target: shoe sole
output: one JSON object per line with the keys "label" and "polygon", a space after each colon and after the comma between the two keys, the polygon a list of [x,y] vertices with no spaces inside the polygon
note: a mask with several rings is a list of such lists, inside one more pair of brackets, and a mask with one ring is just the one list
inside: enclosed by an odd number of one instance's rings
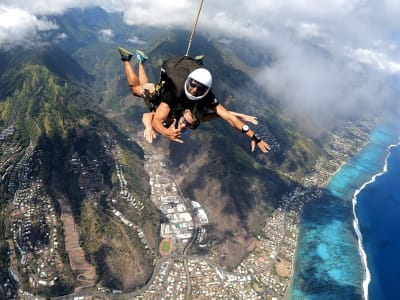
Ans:
{"label": "shoe sole", "polygon": [[133,56],[133,53],[132,53],[127,50],[123,48],[119,47],[118,50],[121,56],[125,57],[126,56]]}
{"label": "shoe sole", "polygon": [[136,54],[138,57],[138,54],[141,59],[139,60],[143,61],[148,60],[148,57],[144,54],[145,53],[139,50],[136,50]]}

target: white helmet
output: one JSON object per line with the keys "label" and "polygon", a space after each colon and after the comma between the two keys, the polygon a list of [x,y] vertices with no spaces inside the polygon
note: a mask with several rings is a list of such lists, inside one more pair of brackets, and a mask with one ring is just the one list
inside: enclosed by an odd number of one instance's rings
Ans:
{"label": "white helmet", "polygon": [[[198,68],[190,73],[186,79],[184,88],[186,96],[191,100],[197,101],[205,97],[211,88],[212,84],[212,76],[210,72],[206,69],[204,68]],[[189,88],[193,87],[191,88],[196,87],[196,94],[194,95],[189,92]]]}

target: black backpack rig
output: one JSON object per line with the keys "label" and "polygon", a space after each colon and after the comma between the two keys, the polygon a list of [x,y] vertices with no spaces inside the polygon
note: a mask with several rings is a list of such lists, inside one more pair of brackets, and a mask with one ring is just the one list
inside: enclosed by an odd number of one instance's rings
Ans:
{"label": "black backpack rig", "polygon": [[[196,69],[202,67],[202,60],[204,56],[197,56],[193,58],[189,56],[178,56],[165,60],[161,67],[159,82],[155,86],[154,91],[144,90],[144,99],[150,111],[155,111],[161,102],[166,88],[175,88],[176,92],[175,96],[179,98],[184,92],[184,85],[188,75],[189,74]],[[183,110],[183,106],[179,104],[175,107],[171,108],[170,119],[177,118]],[[168,127],[168,121],[164,126]]]}

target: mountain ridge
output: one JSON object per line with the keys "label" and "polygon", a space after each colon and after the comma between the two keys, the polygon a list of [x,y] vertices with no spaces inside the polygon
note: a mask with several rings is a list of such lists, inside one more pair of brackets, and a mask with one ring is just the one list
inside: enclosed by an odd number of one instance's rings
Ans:
{"label": "mountain ridge", "polygon": [[[116,194],[115,164],[124,168],[132,195],[146,204],[142,215],[135,213],[137,223],[148,232],[148,237],[155,236],[152,243],[156,244],[160,217],[157,210],[151,202],[147,201],[150,192],[149,181],[143,166],[143,151],[137,145],[129,140],[125,133],[106,118],[97,105],[98,92],[91,89],[92,79],[70,55],[55,47],[43,46],[43,48],[15,50],[9,57],[13,61],[18,61],[18,65],[12,64],[3,64],[4,71],[0,78],[0,124],[13,130],[14,134],[1,144],[2,178],[1,187],[4,192],[1,202],[3,220],[6,224],[18,221],[19,213],[7,214],[6,211],[19,211],[14,200],[19,191],[25,187],[34,186],[31,201],[36,202],[40,198],[53,199],[48,203],[57,211],[59,207],[57,198],[64,197],[68,199],[77,225],[81,231],[82,246],[88,256],[91,264],[104,266],[104,270],[99,271],[100,280],[108,279],[118,285],[124,281],[116,275],[108,260],[111,256],[120,260],[124,253],[117,252],[116,248],[120,247],[119,242],[113,239],[111,234],[121,230],[114,223],[108,224],[111,210],[105,196]],[[53,288],[36,288],[35,292],[53,296],[72,292],[73,285],[73,272],[68,267],[68,259],[62,251],[58,254],[64,270],[56,268],[60,275],[60,279]],[[140,245],[130,250],[132,257],[142,256],[142,260],[134,263],[143,272],[137,275],[141,282],[145,282],[151,274],[152,266],[151,258]],[[46,245],[49,241],[41,235],[31,236],[32,242]],[[116,143],[124,159],[120,162],[111,151]],[[0,238],[0,247],[7,247],[5,232]],[[71,164],[74,158],[81,160],[78,165]],[[97,219],[102,221],[92,225],[91,219]],[[28,284],[24,276],[22,284]],[[19,53],[25,54],[21,61]],[[67,63],[56,64],[62,60]],[[34,196],[37,192],[41,196]],[[155,217],[148,218],[149,214]]]}
{"label": "mountain ridge", "polygon": [[[150,191],[149,176],[144,169],[144,152],[132,137],[141,127],[140,116],[146,110],[141,100],[130,94],[116,46],[142,47],[144,45],[128,43],[128,28],[147,37],[156,37],[156,29],[123,26],[119,15],[105,15],[102,9],[72,11],[56,18],[61,30],[53,34],[64,32],[69,36],[66,40],[34,49],[17,49],[0,59],[0,107],[2,128],[13,125],[17,133],[12,139],[27,149],[29,144],[41,153],[41,164],[31,172],[44,180],[47,192],[55,199],[61,195],[69,199],[73,215],[80,229],[82,246],[89,262],[97,267],[98,282],[105,286],[128,292],[145,285],[152,273],[154,254],[150,254],[138,237],[122,229],[113,209],[124,212],[144,230],[149,240],[149,248],[157,254],[160,237],[160,224],[164,216],[149,199]],[[310,170],[321,150],[318,144],[298,131],[295,124],[286,119],[273,99],[263,92],[243,69],[247,64],[236,55],[235,62],[229,57],[234,54],[217,41],[198,33],[193,41],[191,54],[205,54],[205,64],[215,76],[215,91],[220,101],[229,109],[256,114],[261,125],[254,129],[275,147],[269,154],[251,153],[248,139],[220,120],[201,124],[200,128],[185,136],[185,144],[170,143],[160,136],[155,146],[169,154],[169,166],[185,196],[201,203],[209,217],[205,242],[210,248],[205,250],[195,245],[187,254],[225,252],[224,256],[217,256],[214,261],[228,268],[235,267],[247,254],[249,245],[261,230],[265,216],[270,214],[278,207],[281,196],[300,184],[302,176]],[[158,31],[158,37],[150,40],[145,49],[150,58],[146,65],[150,77],[157,81],[161,62],[172,55],[184,54],[189,32],[177,30]],[[127,204],[113,203],[114,199],[121,199],[121,169],[129,185],[124,191],[143,204],[143,211],[137,212]],[[15,162],[1,187],[7,191],[6,205],[12,211],[12,194],[9,183],[22,171]],[[116,40],[104,41],[98,37],[98,30],[109,26],[116,32]],[[73,272],[66,267],[66,276],[60,281],[70,290],[74,287]],[[7,157],[5,150],[2,157],[21,161],[22,157]],[[68,267],[68,260],[64,256],[63,263]],[[9,166],[4,164],[3,175]],[[45,289],[43,293],[57,293]]]}

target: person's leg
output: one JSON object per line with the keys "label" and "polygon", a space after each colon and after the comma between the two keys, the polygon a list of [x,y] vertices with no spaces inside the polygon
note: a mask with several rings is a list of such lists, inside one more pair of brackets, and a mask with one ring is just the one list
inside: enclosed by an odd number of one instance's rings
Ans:
{"label": "person's leg", "polygon": [[149,82],[148,79],[147,75],[144,68],[144,64],[148,59],[147,55],[143,52],[139,50],[135,50],[136,58],[136,59],[138,63],[138,67],[139,81],[140,85],[142,85]]}
{"label": "person's leg", "polygon": [[134,54],[125,49],[119,46],[118,51],[120,54],[122,63],[123,63],[125,73],[128,84],[133,95],[140,97],[142,96],[142,90],[141,88],[139,79],[134,70],[132,65],[131,65],[130,61]]}
{"label": "person's leg", "polygon": [[133,95],[140,97],[142,96],[142,88],[140,84],[139,78],[136,74],[133,68],[133,67],[129,61],[123,61],[123,64],[127,81],[130,89]]}
{"label": "person's leg", "polygon": [[143,63],[139,63],[138,66],[139,82],[140,85],[144,85],[144,84],[149,82],[146,72],[144,68],[144,64]]}
{"label": "person's leg", "polygon": [[[123,64],[128,84],[130,88],[133,95],[143,98],[144,102],[148,108],[150,104],[149,101],[146,97],[144,90],[154,90],[154,84],[149,84],[148,78],[144,68],[144,62],[149,58],[141,51],[136,49],[136,59],[138,63],[138,72],[139,76],[137,76],[132,65],[131,65],[130,61],[134,54],[123,48],[119,47],[118,50],[121,56],[121,60]],[[153,112],[151,112],[142,114],[142,122],[145,128],[143,136],[147,142],[151,143],[156,137],[156,133],[152,127]]]}

